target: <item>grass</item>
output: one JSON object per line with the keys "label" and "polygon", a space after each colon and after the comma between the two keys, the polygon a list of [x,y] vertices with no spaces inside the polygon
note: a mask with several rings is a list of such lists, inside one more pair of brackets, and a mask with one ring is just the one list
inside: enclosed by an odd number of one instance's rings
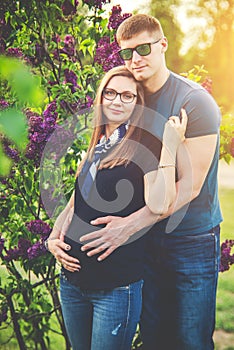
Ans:
{"label": "grass", "polygon": [[[234,332],[234,274],[233,265],[230,270],[224,273],[220,273],[219,278],[217,300],[217,318],[216,329],[222,329],[229,332]],[[234,222],[233,218],[234,208],[234,189],[220,189],[220,196],[221,206],[224,218],[224,220],[221,226],[221,242],[227,239],[234,239]]]}

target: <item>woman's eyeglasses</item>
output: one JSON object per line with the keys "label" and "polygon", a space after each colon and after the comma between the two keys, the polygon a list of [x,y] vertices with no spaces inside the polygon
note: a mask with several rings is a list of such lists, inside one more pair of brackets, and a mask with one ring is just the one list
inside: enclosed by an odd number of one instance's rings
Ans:
{"label": "woman's eyeglasses", "polygon": [[132,93],[127,91],[125,92],[119,93],[113,89],[109,89],[107,88],[103,90],[102,94],[105,99],[112,101],[116,99],[117,95],[121,96],[120,97],[120,100],[124,103],[132,103],[137,95],[136,95]]}
{"label": "woman's eyeglasses", "polygon": [[161,38],[156,41],[151,43],[146,43],[138,45],[134,48],[128,48],[120,50],[118,52],[121,58],[126,61],[132,59],[133,53],[135,51],[141,56],[146,56],[150,54],[151,52],[151,45],[158,43],[162,38]]}

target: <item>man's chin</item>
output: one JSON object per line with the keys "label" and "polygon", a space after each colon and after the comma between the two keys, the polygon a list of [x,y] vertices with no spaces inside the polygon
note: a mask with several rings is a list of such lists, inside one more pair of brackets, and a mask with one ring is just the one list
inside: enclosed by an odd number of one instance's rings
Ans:
{"label": "man's chin", "polygon": [[135,78],[137,81],[141,81],[145,80],[145,75],[141,72],[133,71],[133,74]]}

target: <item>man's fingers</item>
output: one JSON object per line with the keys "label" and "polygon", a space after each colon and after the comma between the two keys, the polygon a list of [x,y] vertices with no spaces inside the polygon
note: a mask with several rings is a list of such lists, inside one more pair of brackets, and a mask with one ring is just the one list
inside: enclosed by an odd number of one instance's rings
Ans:
{"label": "man's fingers", "polygon": [[107,224],[114,218],[111,216],[104,216],[106,217],[102,217],[96,218],[97,219],[91,221],[90,223],[93,225]]}
{"label": "man's fingers", "polygon": [[80,237],[80,242],[86,241],[88,240],[92,240],[100,237],[100,230],[94,232],[90,233],[89,233]]}
{"label": "man's fingers", "polygon": [[99,246],[103,243],[103,241],[100,237],[99,239],[96,239],[82,246],[81,249],[83,251],[85,251],[89,249],[98,247]]}
{"label": "man's fingers", "polygon": [[91,257],[92,256],[97,254],[107,249],[109,245],[108,243],[103,243],[103,244],[94,249],[91,250],[91,251],[87,253],[87,256]]}
{"label": "man's fingers", "polygon": [[97,260],[100,261],[102,261],[108,257],[117,247],[112,246],[108,248],[103,254],[99,256]]}

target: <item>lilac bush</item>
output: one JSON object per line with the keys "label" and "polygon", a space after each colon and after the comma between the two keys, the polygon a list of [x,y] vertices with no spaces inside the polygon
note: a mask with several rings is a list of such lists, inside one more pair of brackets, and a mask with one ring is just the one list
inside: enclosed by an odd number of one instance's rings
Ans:
{"label": "lilac bush", "polygon": [[234,240],[225,240],[221,245],[221,252],[220,267],[220,271],[222,272],[227,271],[231,268],[229,267],[234,264],[234,251],[232,255],[231,251],[234,244]]}
{"label": "lilac bush", "polygon": [[[42,197],[44,188],[39,187],[40,165],[45,148],[49,143],[56,153],[53,157],[56,167],[62,159],[61,171],[63,182],[59,188],[45,185],[45,190],[51,201],[57,202],[56,192],[64,191],[68,199],[72,189],[78,160],[88,144],[89,133],[85,131],[81,135],[79,131],[86,128],[87,109],[92,107],[98,82],[104,71],[123,63],[117,53],[119,48],[115,40],[115,33],[118,25],[131,14],[123,14],[119,6],[114,7],[110,15],[105,12],[105,4],[110,3],[109,0],[98,1],[54,0],[11,2],[3,0],[0,6],[0,53],[10,58],[14,57],[28,66],[35,77],[39,79],[46,92],[43,104],[31,106],[29,101],[20,106],[15,92],[6,81],[1,81],[0,111],[5,111],[15,106],[21,109],[27,121],[27,143],[23,154],[8,137],[0,138],[5,153],[12,162],[12,167],[8,176],[0,178],[0,257],[6,272],[6,279],[0,282],[0,326],[7,327],[12,324],[19,349],[31,348],[46,349],[50,347],[51,315],[64,344],[62,349],[70,349],[62,317],[58,294],[58,271],[55,259],[45,249],[44,242],[50,233],[53,225],[53,220],[45,209]],[[77,128],[74,133],[64,126],[69,116],[78,115]],[[67,140],[74,140],[67,154]],[[58,175],[54,168],[52,174],[56,184]],[[24,91],[18,91],[27,96],[30,91]],[[79,115],[84,119],[79,121]]]}

